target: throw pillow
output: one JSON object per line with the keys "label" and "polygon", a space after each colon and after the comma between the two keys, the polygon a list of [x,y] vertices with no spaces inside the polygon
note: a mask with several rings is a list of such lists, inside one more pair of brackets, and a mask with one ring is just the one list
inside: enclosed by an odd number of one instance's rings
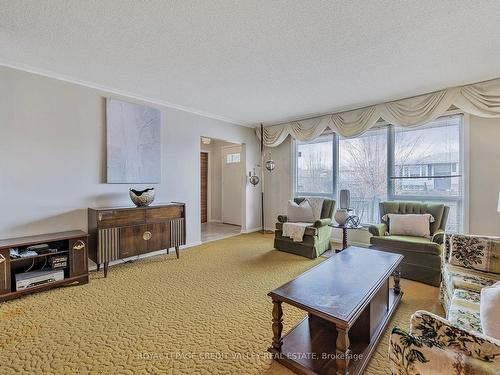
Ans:
{"label": "throw pillow", "polygon": [[307,198],[306,199],[309,203],[313,211],[314,218],[315,220],[319,220],[321,219],[321,215],[323,204],[325,198],[311,197]]}
{"label": "throw pillow", "polygon": [[382,218],[389,223],[389,235],[405,235],[430,238],[430,223],[434,222],[433,216],[429,214],[387,214]]}
{"label": "throw pillow", "polygon": [[481,290],[480,311],[480,316],[483,333],[496,339],[500,339],[500,282],[498,282],[490,287],[486,287]]}
{"label": "throw pillow", "polygon": [[299,205],[292,200],[288,201],[287,213],[288,221],[293,222],[298,222],[311,223],[315,222],[312,208],[307,200],[302,201]]}

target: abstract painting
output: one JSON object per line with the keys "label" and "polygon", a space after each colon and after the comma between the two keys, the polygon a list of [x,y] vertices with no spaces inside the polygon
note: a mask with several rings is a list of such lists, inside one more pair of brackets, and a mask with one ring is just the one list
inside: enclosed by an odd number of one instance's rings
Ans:
{"label": "abstract painting", "polygon": [[159,183],[161,170],[160,166],[161,162],[160,141],[161,113],[158,109],[108,98],[106,102],[107,146],[107,183]]}

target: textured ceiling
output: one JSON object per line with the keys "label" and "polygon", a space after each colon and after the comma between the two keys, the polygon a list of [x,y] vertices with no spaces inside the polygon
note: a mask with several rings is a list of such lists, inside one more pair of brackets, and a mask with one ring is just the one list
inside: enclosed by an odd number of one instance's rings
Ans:
{"label": "textured ceiling", "polygon": [[0,0],[0,64],[29,68],[144,97],[244,124],[273,123],[415,95],[451,86],[500,77],[500,1],[468,0],[446,0],[390,1],[378,0],[324,1],[310,0],[264,1],[246,0],[194,1],[42,0],[34,1]]}

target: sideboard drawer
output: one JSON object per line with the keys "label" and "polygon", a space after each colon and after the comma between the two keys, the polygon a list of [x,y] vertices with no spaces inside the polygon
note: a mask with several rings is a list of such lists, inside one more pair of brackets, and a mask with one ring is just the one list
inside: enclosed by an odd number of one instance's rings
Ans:
{"label": "sideboard drawer", "polygon": [[145,221],[145,210],[139,209],[135,210],[114,210],[100,211],[97,215],[97,224],[99,228],[106,228],[143,224]]}
{"label": "sideboard drawer", "polygon": [[146,220],[148,223],[163,222],[170,219],[183,217],[183,206],[178,205],[174,206],[166,207],[148,208],[146,211]]}

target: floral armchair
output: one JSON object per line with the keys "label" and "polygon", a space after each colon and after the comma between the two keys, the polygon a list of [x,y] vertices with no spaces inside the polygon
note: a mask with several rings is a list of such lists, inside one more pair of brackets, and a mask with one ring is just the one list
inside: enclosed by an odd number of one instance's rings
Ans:
{"label": "floral armchair", "polygon": [[471,375],[500,374],[500,341],[473,331],[468,332],[451,324],[445,319],[433,314],[423,311],[417,311],[411,318],[410,332],[408,333],[396,327],[393,329],[390,340],[389,357],[390,361],[391,375]]}
{"label": "floral armchair", "polygon": [[500,374],[500,341],[483,334],[480,319],[480,292],[482,288],[491,285],[500,280],[500,238],[492,237],[455,234],[446,237],[443,255],[443,277],[440,290],[441,301],[446,313],[446,319],[424,311],[418,311],[412,316],[409,334],[397,327],[393,329],[390,340],[391,375],[413,375],[440,374],[469,375]]}

